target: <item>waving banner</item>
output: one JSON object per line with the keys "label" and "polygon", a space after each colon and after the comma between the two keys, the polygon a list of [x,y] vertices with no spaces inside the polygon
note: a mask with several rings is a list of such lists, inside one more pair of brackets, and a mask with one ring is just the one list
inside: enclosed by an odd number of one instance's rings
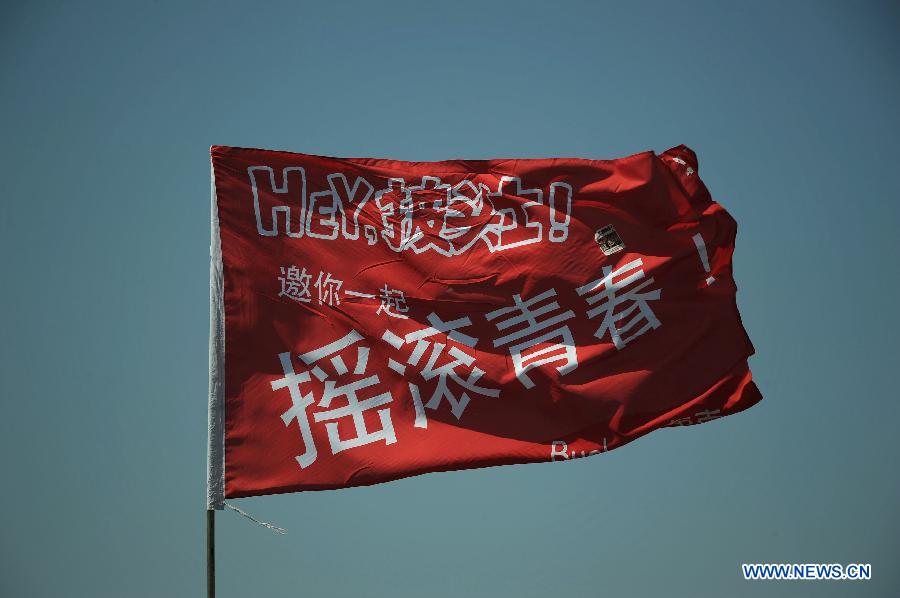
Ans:
{"label": "waving banner", "polygon": [[430,472],[518,463],[567,460],[609,451],[658,428],[701,423],[743,410],[761,399],[746,363],[753,350],[736,309],[731,260],[737,225],[700,181],[695,154],[683,145],[658,155],[647,152],[616,160],[512,159],[427,162],[339,158],[216,146],[211,149],[213,174],[211,294],[209,508],[221,508],[225,498],[364,485]]}

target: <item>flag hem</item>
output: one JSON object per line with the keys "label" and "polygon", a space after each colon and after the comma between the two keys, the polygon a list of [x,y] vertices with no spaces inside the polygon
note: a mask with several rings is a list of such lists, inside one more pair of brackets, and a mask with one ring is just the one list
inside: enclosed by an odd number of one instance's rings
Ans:
{"label": "flag hem", "polygon": [[208,431],[207,485],[207,510],[224,510],[224,348],[225,344],[223,282],[223,270],[214,167],[211,155],[211,221],[210,266],[210,315],[209,362]]}

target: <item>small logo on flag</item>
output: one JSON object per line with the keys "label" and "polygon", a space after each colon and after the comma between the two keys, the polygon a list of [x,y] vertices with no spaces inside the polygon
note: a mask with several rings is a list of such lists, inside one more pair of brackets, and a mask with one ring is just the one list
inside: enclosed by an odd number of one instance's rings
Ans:
{"label": "small logo on flag", "polygon": [[598,244],[605,255],[608,256],[618,252],[624,249],[624,244],[621,238],[618,234],[613,225],[608,225],[595,232],[595,240]]}

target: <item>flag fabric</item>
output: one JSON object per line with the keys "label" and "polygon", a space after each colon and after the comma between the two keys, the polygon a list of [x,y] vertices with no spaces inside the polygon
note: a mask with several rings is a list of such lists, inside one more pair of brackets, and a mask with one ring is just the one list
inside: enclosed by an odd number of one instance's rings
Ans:
{"label": "flag fabric", "polygon": [[216,146],[211,148],[213,179],[211,289],[209,507],[221,508],[224,498],[367,485],[423,473],[519,463],[568,460],[610,451],[658,428],[702,423],[746,409],[761,399],[746,362],[753,350],[736,308],[732,261],[737,223],[711,196],[699,177],[696,155],[685,146],[612,160],[560,159],[509,159],[426,162],[326,157],[294,153]]}

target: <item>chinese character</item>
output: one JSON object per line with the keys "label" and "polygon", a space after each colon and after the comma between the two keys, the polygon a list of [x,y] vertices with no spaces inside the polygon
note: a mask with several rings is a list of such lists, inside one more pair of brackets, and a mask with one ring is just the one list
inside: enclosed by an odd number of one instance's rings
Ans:
{"label": "chinese character", "polygon": [[[534,367],[562,361],[564,363],[556,368],[561,375],[573,370],[577,367],[577,354],[573,337],[567,325],[559,326],[560,323],[575,317],[574,313],[570,310],[552,315],[555,311],[561,311],[559,303],[554,299],[556,292],[553,288],[525,301],[517,294],[513,295],[515,306],[503,308],[487,313],[485,317],[489,321],[499,320],[494,324],[499,331],[505,331],[521,324],[525,325],[493,341],[494,348],[508,344],[517,378],[527,388],[533,388],[535,384],[526,373]],[[546,316],[541,322],[537,319],[542,316]]]}
{"label": "chinese character", "polygon": [[[398,351],[406,344],[414,346],[405,365],[391,358],[387,366],[401,375],[407,375],[407,365],[416,368],[423,381],[429,382],[437,378],[433,391],[424,403],[418,383],[408,382],[416,411],[415,427],[427,428],[427,419],[425,409],[437,410],[445,398],[452,413],[459,421],[470,401],[469,392],[489,397],[499,397],[499,390],[478,385],[479,380],[485,372],[474,365],[475,357],[467,353],[462,347],[474,348],[478,340],[463,333],[458,329],[471,325],[471,319],[464,317],[444,323],[434,312],[427,317],[431,326],[412,332],[402,338],[387,329],[382,338]],[[448,343],[427,340],[438,335],[445,335],[447,340],[456,343],[448,347]],[[455,392],[451,387],[451,382],[461,390]],[[430,348],[430,353],[423,364],[423,359]]]}
{"label": "chinese character", "polygon": [[679,426],[688,426],[693,423],[691,417],[684,417],[680,418],[671,420],[665,425],[674,427]]}
{"label": "chinese character", "polygon": [[383,312],[389,316],[404,319],[409,317],[405,313],[409,311],[403,291],[394,289],[390,289],[386,283],[381,290],[381,304],[376,313],[376,315]]}
{"label": "chinese character", "polygon": [[697,423],[703,423],[717,419],[721,417],[719,408],[715,410],[706,410],[696,413],[694,417],[696,418]]}
{"label": "chinese character", "polygon": [[[400,374],[407,374],[407,365],[418,368],[417,372],[426,383],[437,378],[432,395],[424,402],[418,384],[409,381],[409,389],[416,411],[415,428],[428,428],[428,420],[425,414],[425,408],[437,410],[445,398],[450,406],[450,412],[459,420],[471,399],[468,392],[488,397],[500,397],[500,390],[478,386],[478,381],[485,373],[475,365],[475,357],[465,352],[459,344],[473,349],[478,340],[458,330],[473,323],[467,316],[444,323],[434,312],[427,317],[430,326],[408,333],[403,339],[387,329],[382,337],[389,345],[399,350],[405,344],[414,345],[405,365],[393,359],[388,359],[388,367]],[[448,344],[426,339],[443,334],[447,340],[456,343],[448,348]],[[451,388],[450,382],[462,390],[458,397]],[[430,353],[422,366],[422,359],[430,349]],[[469,373],[456,371],[461,368]]]}
{"label": "chinese character", "polygon": [[320,272],[314,286],[318,291],[318,298],[319,304],[340,305],[340,292],[343,282],[332,277],[331,273]]}
{"label": "chinese character", "polygon": [[[348,449],[382,441],[387,445],[397,442],[388,408],[377,409],[393,401],[390,392],[378,393],[371,388],[380,383],[378,374],[366,376],[369,348],[361,345],[357,347],[355,364],[351,373],[341,354],[364,338],[357,332],[353,330],[342,338],[298,357],[310,370],[296,373],[289,353],[278,354],[285,377],[271,382],[272,390],[288,388],[293,404],[281,417],[287,427],[294,419],[298,422],[306,451],[295,458],[303,469],[311,464],[317,459],[317,451],[312,435],[308,408],[316,403],[312,391],[304,393],[300,386],[311,382],[310,374],[324,384],[323,396],[316,406],[327,410],[314,412],[311,416],[315,422],[324,422],[333,455]],[[349,416],[357,436],[349,438],[342,438],[336,421]],[[364,411],[376,409],[381,426],[381,430],[369,431],[364,416]],[[320,365],[327,357],[330,364],[330,369],[334,370],[336,380],[331,378]],[[336,399],[345,404],[337,406],[331,405]],[[337,384],[346,379],[351,380]]]}
{"label": "chinese character", "polygon": [[281,285],[281,289],[278,296],[282,296],[287,297],[295,301],[308,303],[311,302],[310,285],[311,275],[307,273],[305,266],[302,271],[292,265],[286,269],[282,266],[280,269],[282,276],[277,277]]}
{"label": "chinese character", "polygon": [[[644,278],[642,260],[638,258],[613,271],[609,266],[602,267],[604,277],[576,289],[579,295],[585,298],[586,302],[594,307],[587,311],[587,316],[592,319],[602,314],[603,319],[594,336],[602,340],[608,331],[616,348],[621,350],[631,341],[651,329],[659,328],[661,324],[649,306],[647,302],[660,299],[661,290],[642,291],[654,282],[654,278],[649,278],[632,289],[619,293],[629,285]],[[624,336],[642,322],[646,322],[630,335]],[[627,303],[631,304],[615,314],[616,308]],[[620,325],[620,321],[628,319],[625,323]]]}

